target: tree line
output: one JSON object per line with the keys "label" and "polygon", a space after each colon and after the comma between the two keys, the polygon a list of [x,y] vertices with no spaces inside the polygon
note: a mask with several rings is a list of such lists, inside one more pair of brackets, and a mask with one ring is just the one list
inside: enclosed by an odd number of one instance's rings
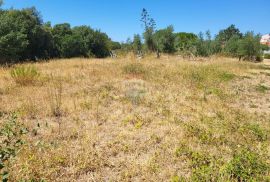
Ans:
{"label": "tree line", "polygon": [[112,41],[107,34],[102,32],[99,30],[95,30],[87,26],[83,26],[71,27],[69,23],[58,24],[51,26],[50,22],[44,23],[38,11],[34,8],[29,8],[25,9],[19,10],[12,9],[6,10],[0,9],[0,63],[13,63],[28,60],[35,60],[55,58],[87,57],[93,57],[102,58],[108,56],[110,50],[118,46],[118,44]]}
{"label": "tree line", "polygon": [[231,25],[227,28],[222,30],[216,35],[213,38],[209,30],[204,33],[200,32],[197,36],[196,34],[183,32],[175,33],[172,25],[162,29],[157,30],[155,21],[150,16],[146,9],[143,9],[141,17],[141,21],[144,27],[144,32],[142,38],[139,34],[134,35],[133,41],[129,40],[126,44],[121,45],[126,47],[126,49],[132,50],[136,53],[142,51],[155,52],[159,58],[160,53],[176,53],[180,54],[184,56],[197,56],[206,57],[217,54],[232,57],[238,57],[239,59],[255,61],[262,61],[263,51],[269,49],[268,47],[260,44],[261,35],[250,31],[243,33],[234,25]]}
{"label": "tree line", "polygon": [[144,28],[144,32],[142,36],[138,34],[134,35],[133,40],[129,39],[126,43],[113,42],[106,33],[93,29],[88,26],[81,26],[71,27],[70,23],[57,24],[52,26],[50,22],[44,23],[39,12],[34,7],[19,10],[13,9],[1,9],[1,0],[0,1],[0,64],[6,64],[21,62],[31,60],[42,60],[54,58],[89,57],[103,58],[109,56],[112,50],[132,51],[136,54],[141,53],[146,53],[155,52],[158,58],[161,53],[165,53],[172,54],[177,53],[186,56],[202,56],[206,57],[216,54],[221,54],[227,56],[243,58],[243,59],[260,61],[262,56],[262,51],[267,48],[260,45],[260,35],[252,32],[248,32],[244,34],[237,28],[233,25],[219,32],[213,39],[209,30],[204,33],[195,34],[183,32],[175,33],[172,25],[166,28],[157,30],[155,20],[151,18],[146,9],[143,9],[141,16],[141,22]]}

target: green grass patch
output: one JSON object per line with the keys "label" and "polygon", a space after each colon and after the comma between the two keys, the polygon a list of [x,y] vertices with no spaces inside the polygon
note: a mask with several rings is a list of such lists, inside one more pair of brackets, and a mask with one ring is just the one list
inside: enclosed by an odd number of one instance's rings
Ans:
{"label": "green grass patch", "polygon": [[241,181],[265,181],[265,178],[269,171],[269,165],[266,161],[264,157],[256,152],[247,149],[243,149],[237,152],[236,152],[232,160],[227,164],[226,168],[227,172],[232,180]]}
{"label": "green grass patch", "polygon": [[260,92],[261,93],[265,93],[270,90],[270,88],[264,85],[260,84],[256,86],[256,91]]}

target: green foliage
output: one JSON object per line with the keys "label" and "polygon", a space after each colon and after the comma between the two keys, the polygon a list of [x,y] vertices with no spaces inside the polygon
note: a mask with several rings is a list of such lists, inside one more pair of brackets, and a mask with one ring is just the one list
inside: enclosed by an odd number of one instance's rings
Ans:
{"label": "green foliage", "polygon": [[38,58],[50,58],[50,48],[52,45],[52,38],[50,33],[42,25],[42,20],[39,14],[35,8],[28,8],[30,9],[16,10],[4,10],[0,15],[0,58],[2,64],[5,63],[16,62],[27,59],[34,60]]}
{"label": "green foliage", "polygon": [[233,179],[239,181],[263,181],[265,175],[268,174],[270,168],[264,157],[256,152],[247,149],[243,149],[241,150],[236,152],[236,153],[233,158],[228,164],[226,167],[227,172],[230,176],[232,180]]}
{"label": "green foliage", "polygon": [[173,33],[174,29],[173,26],[168,26],[167,28],[156,31],[153,37],[155,45],[158,51],[166,53],[171,53],[175,52],[174,44],[175,40],[175,34]]}
{"label": "green foliage", "polygon": [[229,39],[225,45],[224,49],[224,53],[229,56],[236,57],[238,56],[238,49],[240,40],[241,40],[239,36],[237,35],[235,35]]}
{"label": "green foliage", "polygon": [[141,38],[139,34],[135,34],[137,35],[134,35],[133,44],[132,42],[133,50],[136,54],[137,53],[141,51],[142,51],[142,43]]}
{"label": "green foliage", "polygon": [[260,43],[260,36],[258,35],[256,35],[252,32],[248,32],[244,35],[243,39],[240,40],[239,45],[238,51],[238,55],[244,57],[244,59],[254,61],[261,61],[260,59],[262,56],[262,47]]}
{"label": "green foliage", "polygon": [[60,24],[55,25],[52,31],[56,46],[57,47],[56,54],[59,57],[67,58],[74,57],[95,57],[102,58],[108,56],[111,44],[109,38],[106,34],[101,32],[97,30],[94,30],[87,26],[79,26],[72,29],[68,23]]}
{"label": "green foliage", "polygon": [[260,84],[256,86],[256,89],[258,92],[265,93],[270,90],[270,88],[264,85]]}
{"label": "green foliage", "polygon": [[265,54],[264,57],[266,59],[270,59],[270,54]]}
{"label": "green foliage", "polygon": [[104,33],[98,30],[94,30],[89,27],[85,26],[76,27],[72,28],[68,23],[58,24],[53,27],[51,27],[50,23],[43,23],[42,18],[35,8],[27,8],[29,9],[16,10],[12,9],[8,10],[1,10],[0,17],[0,64],[19,62],[26,60],[34,60],[47,59],[55,57],[87,57],[92,56],[100,58],[108,56],[110,49],[115,49],[115,46],[120,46],[116,42],[112,43],[111,39]]}
{"label": "green foliage", "polygon": [[12,10],[10,11],[5,11],[1,12],[0,17],[0,58],[1,62],[0,63],[4,63],[7,61],[16,61],[20,59],[21,59],[21,55],[26,49],[29,44],[28,40],[27,39],[27,34],[25,34],[23,27],[24,25],[22,21],[23,17],[22,16],[18,11]]}
{"label": "green foliage", "polygon": [[196,55],[198,56],[207,57],[213,54],[212,46],[212,42],[210,34],[210,32],[206,32],[207,37],[205,40],[205,37],[203,33],[201,31],[198,36],[198,38],[195,44],[196,48]]}
{"label": "green foliage", "polygon": [[268,138],[267,131],[266,131],[257,124],[249,124],[245,126],[248,131],[257,139],[255,140],[262,141],[266,141]]}
{"label": "green foliage", "polygon": [[242,38],[241,37],[243,36],[239,29],[234,26],[236,25],[230,25],[229,27],[225,29],[220,31],[216,38],[217,40],[221,42],[222,45],[226,44],[231,38],[236,37]]}
{"label": "green foliage", "polygon": [[196,35],[192,33],[180,32],[181,33],[176,33],[175,36],[175,46],[178,51],[182,51],[188,49],[189,49],[193,46],[197,39],[197,35]]}
{"label": "green foliage", "polygon": [[35,83],[39,77],[40,75],[40,74],[36,68],[32,66],[18,66],[14,68],[10,71],[11,76],[16,83],[22,86],[30,85]]}
{"label": "green foliage", "polygon": [[17,154],[24,143],[23,140],[23,135],[27,133],[28,132],[24,125],[18,122],[16,114],[12,114],[9,119],[5,122],[3,124],[0,129],[0,176],[2,179],[2,181],[8,181],[8,175],[9,171],[8,170],[8,166],[10,162]]}

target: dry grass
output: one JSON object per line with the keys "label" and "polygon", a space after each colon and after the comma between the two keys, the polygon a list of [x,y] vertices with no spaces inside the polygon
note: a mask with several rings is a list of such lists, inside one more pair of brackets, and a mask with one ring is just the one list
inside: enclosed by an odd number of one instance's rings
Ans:
{"label": "dry grass", "polygon": [[[142,59],[138,65],[134,59],[103,60],[85,59],[53,60],[49,62],[35,64],[41,75],[43,84],[20,87],[13,82],[8,68],[1,68],[0,73],[0,121],[4,122],[8,113],[16,112],[20,120],[28,127],[30,132],[25,139],[26,143],[17,156],[9,165],[11,181],[29,180],[38,181],[42,180],[47,181],[231,181],[252,180],[265,181],[270,179],[269,169],[270,149],[269,145],[270,117],[270,91],[266,88],[270,87],[269,65],[243,62],[225,58],[212,58],[211,60],[194,62],[184,61],[177,57],[165,56],[159,60],[148,58]],[[263,85],[263,93],[262,86],[258,91],[258,85]],[[55,78],[61,78],[59,83]]]}

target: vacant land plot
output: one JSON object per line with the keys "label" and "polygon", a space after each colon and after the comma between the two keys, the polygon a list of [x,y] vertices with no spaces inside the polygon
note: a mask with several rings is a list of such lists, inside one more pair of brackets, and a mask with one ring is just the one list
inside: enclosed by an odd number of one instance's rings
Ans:
{"label": "vacant land plot", "polygon": [[[239,62],[233,59],[213,58],[207,61],[193,62],[185,61],[175,57],[164,57],[159,60],[153,59],[144,59],[140,61],[124,59],[105,60],[81,59],[57,60],[41,63],[25,65],[18,65],[13,68],[0,68],[0,121],[2,129],[13,120],[17,127],[28,128],[26,134],[14,136],[15,140],[19,139],[24,141],[17,151],[17,156],[5,162],[5,166],[11,181],[27,180],[40,181],[177,181],[264,181],[270,180],[270,142],[269,138],[270,124],[270,66],[263,63],[257,63]],[[10,143],[4,146],[9,147]]]}

